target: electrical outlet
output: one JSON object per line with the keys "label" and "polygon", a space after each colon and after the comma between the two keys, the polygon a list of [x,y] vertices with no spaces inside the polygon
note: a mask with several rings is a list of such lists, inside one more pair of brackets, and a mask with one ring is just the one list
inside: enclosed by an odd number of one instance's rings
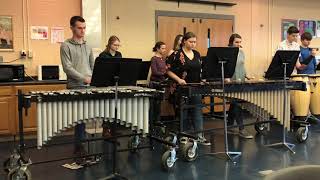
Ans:
{"label": "electrical outlet", "polygon": [[25,59],[27,55],[25,50],[21,50],[20,54],[20,58],[23,59]]}
{"label": "electrical outlet", "polygon": [[31,58],[29,59],[33,58],[33,52],[34,51],[30,50],[28,52],[28,58]]}

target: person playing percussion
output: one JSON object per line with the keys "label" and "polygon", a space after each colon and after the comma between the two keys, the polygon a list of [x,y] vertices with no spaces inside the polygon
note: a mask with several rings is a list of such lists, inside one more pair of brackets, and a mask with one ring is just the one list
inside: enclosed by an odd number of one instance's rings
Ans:
{"label": "person playing percussion", "polygon": [[316,72],[316,68],[319,62],[318,63],[315,57],[317,53],[318,50],[315,48],[311,48],[309,47],[312,39],[312,37],[311,33],[307,32],[306,32],[301,35],[301,44],[300,49],[301,55],[299,58],[299,60],[301,64],[305,64],[307,66],[303,67],[297,68],[297,73],[300,74],[315,74]]}
{"label": "person playing percussion", "polygon": [[[85,34],[86,26],[85,20],[80,16],[73,16],[70,20],[70,28],[72,32],[72,38],[68,39],[61,44],[60,51],[60,56],[63,69],[67,76],[67,88],[70,89],[83,88],[91,83],[92,70],[94,65],[94,59],[92,51],[88,46],[84,38]],[[78,156],[83,156],[86,152],[80,141],[85,139],[85,123],[80,123],[75,126],[74,134],[75,136],[75,142],[74,153]]]}
{"label": "person playing percussion", "polygon": [[108,43],[105,50],[99,54],[99,58],[122,58],[122,56],[121,52],[118,51],[120,46],[120,40],[117,36],[113,35],[112,37],[111,35],[108,41]]}
{"label": "person playing percussion", "polygon": [[[252,139],[253,137],[249,132],[245,130],[243,122],[243,111],[238,102],[233,100],[231,102],[228,114],[227,123],[228,126],[232,126],[234,123],[234,121],[236,121],[239,127],[239,133],[234,130],[230,130],[229,133],[234,134],[239,134],[240,137],[248,139]],[[238,47],[239,51],[235,71],[232,77],[232,80],[237,81],[245,81],[246,78],[249,79],[246,75],[245,62],[245,56],[241,45],[242,39],[240,35],[238,34],[232,34],[229,39],[229,43],[228,46],[231,47]]]}
{"label": "person playing percussion", "polygon": [[[199,52],[195,50],[196,44],[196,35],[191,32],[187,32],[183,37],[181,47],[174,56],[169,56],[172,57],[167,60],[168,68],[167,75],[177,83],[180,85],[185,85],[188,83],[200,83],[201,79],[201,66],[200,59],[201,57]],[[203,130],[203,117],[201,107],[201,96],[191,96],[190,99],[190,104],[194,105],[194,108],[192,108],[192,117],[195,130],[199,131]],[[182,131],[186,131],[190,129],[189,126],[190,124],[187,117],[189,116],[189,111],[185,109],[184,112],[183,127]],[[197,137],[198,143],[205,145],[210,145],[210,142],[207,141],[202,133],[198,133]]]}
{"label": "person playing percussion", "polygon": [[[156,43],[152,50],[154,52],[154,56],[151,59],[151,74],[150,81],[151,79],[150,86],[150,87],[155,89],[159,89],[159,86],[154,85],[156,81],[156,83],[162,82],[165,80],[166,76],[167,69],[165,57],[166,57],[166,45],[164,42],[161,41],[157,42]],[[157,100],[153,100],[152,107],[153,107],[153,111],[150,111],[154,114],[150,117],[152,118],[154,122],[156,122],[160,121],[160,117],[161,101]]]}

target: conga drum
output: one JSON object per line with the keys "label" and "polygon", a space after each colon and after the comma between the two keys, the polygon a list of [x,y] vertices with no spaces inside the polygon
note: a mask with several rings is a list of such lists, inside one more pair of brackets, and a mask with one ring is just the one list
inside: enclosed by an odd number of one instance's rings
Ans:
{"label": "conga drum", "polygon": [[318,117],[320,116],[320,74],[316,74],[312,75],[309,75],[310,87],[311,95],[310,106],[310,110],[312,114]]}
{"label": "conga drum", "polygon": [[294,81],[301,81],[306,82],[307,91],[291,90],[290,92],[290,96],[291,108],[294,116],[298,118],[302,118],[307,116],[309,112],[309,106],[311,97],[310,88],[309,78],[308,75],[304,74],[298,74],[296,75],[292,75],[291,78]]}

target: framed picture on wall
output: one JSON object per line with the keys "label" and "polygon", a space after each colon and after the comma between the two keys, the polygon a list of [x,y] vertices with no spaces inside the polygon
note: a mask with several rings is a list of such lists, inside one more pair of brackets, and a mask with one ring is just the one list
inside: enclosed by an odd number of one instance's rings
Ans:
{"label": "framed picture on wall", "polygon": [[0,51],[13,51],[13,29],[12,16],[1,16],[0,14]]}
{"label": "framed picture on wall", "polygon": [[288,28],[292,26],[296,26],[297,28],[297,22],[299,21],[292,19],[282,19],[281,24],[281,39],[282,41],[286,39],[287,33]]}
{"label": "framed picture on wall", "polygon": [[316,25],[316,21],[312,20],[299,20],[299,28],[298,26],[300,33],[301,36],[304,32],[308,32],[311,33],[311,34],[314,38],[316,35],[316,30],[317,26]]}

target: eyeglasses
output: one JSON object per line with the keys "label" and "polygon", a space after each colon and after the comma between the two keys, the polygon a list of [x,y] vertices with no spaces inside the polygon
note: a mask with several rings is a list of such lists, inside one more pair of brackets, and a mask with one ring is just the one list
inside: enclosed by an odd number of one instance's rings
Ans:
{"label": "eyeglasses", "polygon": [[122,45],[118,44],[112,44],[113,46],[120,47]]}

